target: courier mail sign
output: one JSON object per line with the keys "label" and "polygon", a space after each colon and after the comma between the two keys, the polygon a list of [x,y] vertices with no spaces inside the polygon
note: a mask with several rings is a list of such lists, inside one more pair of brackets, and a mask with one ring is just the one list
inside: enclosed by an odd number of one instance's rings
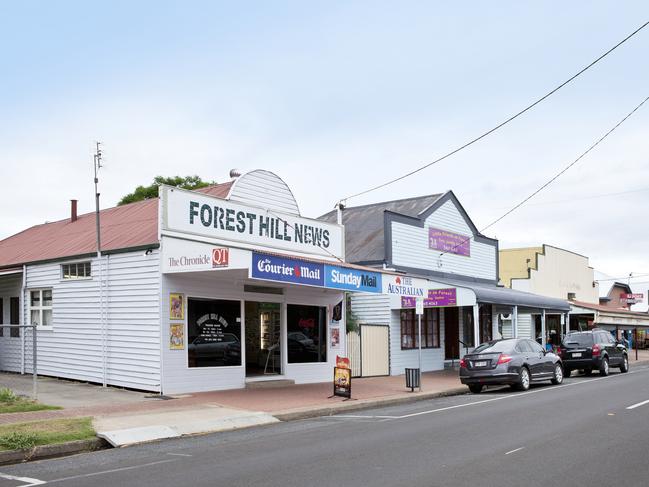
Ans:
{"label": "courier mail sign", "polygon": [[239,242],[260,247],[279,249],[331,257],[343,258],[343,231],[342,226],[264,209],[167,186],[161,186],[160,190],[162,209],[162,231],[187,233],[204,237],[221,240]]}

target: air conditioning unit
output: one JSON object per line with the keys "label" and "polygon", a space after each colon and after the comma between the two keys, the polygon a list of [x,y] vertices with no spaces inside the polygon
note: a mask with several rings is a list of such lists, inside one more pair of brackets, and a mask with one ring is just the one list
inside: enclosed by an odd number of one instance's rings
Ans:
{"label": "air conditioning unit", "polygon": [[511,320],[512,318],[511,312],[506,314],[504,313],[499,315],[500,320],[504,321],[507,320]]}

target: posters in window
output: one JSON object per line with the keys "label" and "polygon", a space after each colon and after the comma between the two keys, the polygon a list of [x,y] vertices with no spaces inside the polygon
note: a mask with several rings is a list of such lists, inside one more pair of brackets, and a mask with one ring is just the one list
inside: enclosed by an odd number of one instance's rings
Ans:
{"label": "posters in window", "polygon": [[336,327],[337,328],[331,328],[331,346],[332,348],[336,348],[339,346],[340,342],[340,329]]}
{"label": "posters in window", "polygon": [[180,293],[170,293],[170,302],[169,300],[170,308],[170,320],[184,320],[184,295]]}
{"label": "posters in window", "polygon": [[170,341],[169,346],[170,350],[184,350],[184,323],[170,323]]}
{"label": "posters in window", "polygon": [[187,346],[189,367],[204,367],[241,366],[241,306],[240,301],[212,300],[188,298]]}

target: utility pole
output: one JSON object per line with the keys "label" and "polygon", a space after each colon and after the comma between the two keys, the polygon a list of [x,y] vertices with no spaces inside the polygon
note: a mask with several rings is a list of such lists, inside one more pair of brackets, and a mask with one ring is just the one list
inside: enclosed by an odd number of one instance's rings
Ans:
{"label": "utility pole", "polygon": [[99,202],[100,194],[98,191],[98,170],[102,167],[101,163],[102,159],[102,154],[100,146],[101,144],[100,142],[96,142],[96,151],[94,155],[94,181],[95,191],[96,213],[96,229],[97,251],[97,258],[101,257],[101,246],[100,225],[100,221]]}
{"label": "utility pole", "polygon": [[107,326],[104,319],[103,275],[101,249],[100,207],[99,202],[100,194],[98,190],[98,174],[99,170],[102,166],[102,158],[101,143],[96,141],[96,151],[93,157],[94,165],[94,179],[96,211],[96,243],[97,257],[99,269],[99,313],[102,342],[102,383],[103,387],[107,387]]}

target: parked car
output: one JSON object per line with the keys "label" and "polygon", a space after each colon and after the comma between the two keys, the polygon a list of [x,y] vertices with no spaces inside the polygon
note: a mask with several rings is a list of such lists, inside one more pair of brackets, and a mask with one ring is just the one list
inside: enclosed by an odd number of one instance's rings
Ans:
{"label": "parked car", "polygon": [[605,376],[609,374],[610,367],[618,367],[623,374],[629,370],[629,364],[627,347],[623,342],[615,340],[607,330],[594,329],[588,331],[572,332],[567,334],[557,352],[561,356],[564,366],[564,375],[568,377],[573,370],[582,370],[586,375],[590,375],[593,370],[598,370],[601,375]]}
{"label": "parked car", "polygon": [[505,339],[486,342],[480,345],[471,353],[464,356],[460,361],[460,377],[461,383],[467,385],[472,393],[480,393],[485,385],[510,385],[520,390],[528,390],[532,381],[542,381],[549,380],[554,384],[562,384],[564,375],[562,362],[560,357],[551,352],[545,351],[542,346],[530,339]]}

